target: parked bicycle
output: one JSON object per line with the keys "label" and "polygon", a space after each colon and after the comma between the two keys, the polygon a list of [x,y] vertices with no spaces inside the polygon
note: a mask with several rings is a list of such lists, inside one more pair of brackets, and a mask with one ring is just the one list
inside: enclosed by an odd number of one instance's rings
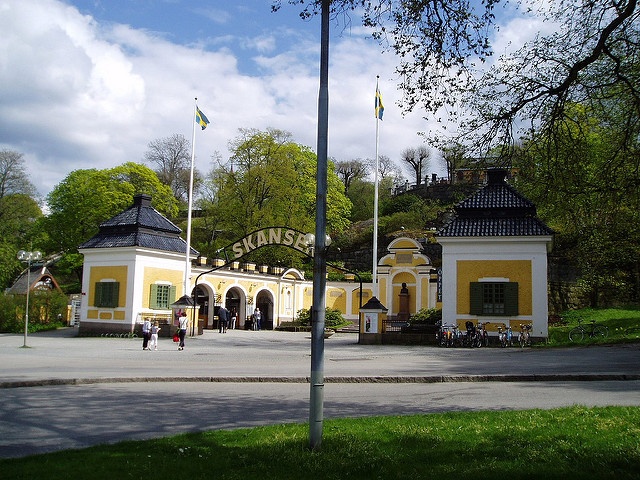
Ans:
{"label": "parked bicycle", "polygon": [[518,336],[518,342],[521,348],[531,345],[530,332],[532,325],[530,324],[520,324],[520,332]]}
{"label": "parked bicycle", "polygon": [[578,325],[569,331],[569,340],[572,342],[578,342],[583,341],[585,337],[592,339],[605,339],[608,335],[608,329],[605,325],[597,324],[595,320],[589,322],[586,326],[580,318]]}
{"label": "parked bicycle", "polygon": [[437,333],[437,342],[439,346],[444,347],[452,347],[454,344],[454,340],[452,326],[448,325],[441,324]]}
{"label": "parked bicycle", "polygon": [[488,347],[489,345],[489,336],[485,326],[491,322],[480,323],[479,321],[477,331],[477,347],[483,347],[481,346]]}
{"label": "parked bicycle", "polygon": [[467,321],[465,324],[466,331],[466,335],[464,341],[465,346],[472,348],[472,347],[476,346],[477,340],[477,330],[475,324],[471,321]]}
{"label": "parked bicycle", "polygon": [[512,347],[512,331],[511,327],[504,326],[500,325],[502,326],[498,326],[498,340],[501,347]]}

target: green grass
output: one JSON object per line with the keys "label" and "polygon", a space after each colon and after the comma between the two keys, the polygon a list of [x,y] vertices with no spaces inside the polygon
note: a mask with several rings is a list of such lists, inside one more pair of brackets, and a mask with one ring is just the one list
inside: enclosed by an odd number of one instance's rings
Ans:
{"label": "green grass", "polygon": [[[560,326],[549,326],[549,339],[546,345],[554,346],[629,343],[640,342],[640,306],[627,306],[618,308],[604,308],[600,309],[586,308],[578,310],[563,312],[562,316],[566,323]],[[587,323],[594,320],[599,324],[607,325],[609,333],[606,339],[589,338],[585,337],[583,342],[573,343],[568,340],[568,334],[571,329],[578,325],[580,319],[587,328]]]}
{"label": "green grass", "polygon": [[214,431],[182,435],[150,441],[128,442],[16,459],[0,460],[0,479],[124,479],[151,478],[155,480],[172,479],[367,479],[502,479],[531,478],[560,479],[623,479],[640,478],[640,407],[589,408],[577,406],[563,409],[495,412],[475,412],[353,419],[325,420],[321,451],[313,452],[308,449],[308,425],[283,425],[228,431]]}

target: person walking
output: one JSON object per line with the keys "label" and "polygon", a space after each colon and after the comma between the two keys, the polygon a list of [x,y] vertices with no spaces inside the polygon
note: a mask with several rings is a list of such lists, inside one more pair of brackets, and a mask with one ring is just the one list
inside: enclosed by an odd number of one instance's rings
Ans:
{"label": "person walking", "polygon": [[223,306],[222,305],[219,309],[218,313],[219,323],[219,333],[226,333],[229,319],[229,311]]}
{"label": "person walking", "polygon": [[148,344],[149,342],[150,337],[151,323],[149,319],[150,318],[145,318],[142,326],[143,346],[143,350],[149,350]]}
{"label": "person walking", "polygon": [[236,328],[237,314],[236,308],[235,307],[231,309],[230,316],[230,327],[232,330]]}
{"label": "person walking", "polygon": [[158,334],[160,330],[161,330],[157,321],[151,326],[151,328],[150,333],[151,331],[150,345],[149,350],[152,346],[154,350],[157,350],[158,344]]}
{"label": "person walking", "polygon": [[182,312],[179,318],[179,332],[178,330],[180,342],[179,343],[178,350],[184,350],[185,342],[185,338],[189,324],[189,320],[187,316],[186,312]]}
{"label": "person walking", "polygon": [[261,328],[262,315],[259,308],[256,308],[254,314],[254,318],[255,330],[259,331]]}

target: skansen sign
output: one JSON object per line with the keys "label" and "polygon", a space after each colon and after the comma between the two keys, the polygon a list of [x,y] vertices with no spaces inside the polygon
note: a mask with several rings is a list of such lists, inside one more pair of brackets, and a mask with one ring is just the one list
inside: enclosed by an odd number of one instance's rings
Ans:
{"label": "skansen sign", "polygon": [[270,227],[260,230],[254,231],[242,239],[234,243],[229,247],[224,247],[225,255],[228,248],[233,252],[233,256],[237,259],[255,250],[265,246],[274,245],[279,245],[291,247],[303,253],[307,254],[313,241],[311,236],[311,243],[310,240],[310,234],[305,234],[294,229],[283,227]]}

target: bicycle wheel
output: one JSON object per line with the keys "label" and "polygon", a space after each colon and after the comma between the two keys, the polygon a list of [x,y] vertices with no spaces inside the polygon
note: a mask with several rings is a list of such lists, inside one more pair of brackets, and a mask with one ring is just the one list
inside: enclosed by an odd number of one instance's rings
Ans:
{"label": "bicycle wheel", "polygon": [[599,325],[597,325],[593,328],[593,332],[591,333],[591,337],[596,338],[606,338],[608,335],[608,328],[605,326]]}
{"label": "bicycle wheel", "polygon": [[582,328],[578,327],[574,327],[569,333],[569,340],[572,342],[579,342],[583,340],[584,336],[584,332]]}

